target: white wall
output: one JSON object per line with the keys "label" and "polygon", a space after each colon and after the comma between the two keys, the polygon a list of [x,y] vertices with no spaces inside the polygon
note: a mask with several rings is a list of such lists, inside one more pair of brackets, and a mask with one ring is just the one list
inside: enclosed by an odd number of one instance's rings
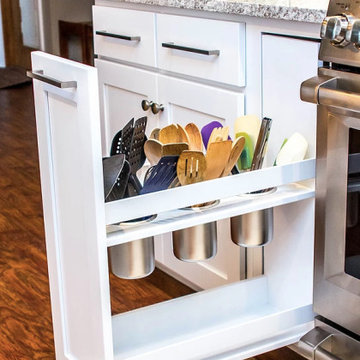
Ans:
{"label": "white wall", "polygon": [[3,32],[2,22],[1,5],[1,0],[0,1],[0,67],[4,67],[5,65],[5,53],[4,49]]}

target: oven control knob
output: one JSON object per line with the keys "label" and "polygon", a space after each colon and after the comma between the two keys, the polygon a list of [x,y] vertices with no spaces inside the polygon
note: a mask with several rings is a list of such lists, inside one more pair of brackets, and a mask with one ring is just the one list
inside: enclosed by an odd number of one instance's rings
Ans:
{"label": "oven control knob", "polygon": [[322,39],[327,39],[331,41],[333,45],[340,46],[346,46],[349,42],[345,39],[349,22],[346,16],[339,15],[337,16],[330,16],[325,18],[322,23],[321,28],[321,33],[320,35]]}
{"label": "oven control knob", "polygon": [[352,25],[349,31],[348,30],[347,40],[352,43],[359,49],[360,47],[360,20],[355,20],[352,24]]}

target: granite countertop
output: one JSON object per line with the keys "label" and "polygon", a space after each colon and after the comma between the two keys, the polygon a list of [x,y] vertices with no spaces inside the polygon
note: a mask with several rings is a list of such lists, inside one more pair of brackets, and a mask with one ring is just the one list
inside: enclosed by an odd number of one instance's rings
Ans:
{"label": "granite countertop", "polygon": [[317,23],[321,22],[325,16],[329,0],[114,0],[118,2],[162,6],[205,11],[243,15],[259,17]]}

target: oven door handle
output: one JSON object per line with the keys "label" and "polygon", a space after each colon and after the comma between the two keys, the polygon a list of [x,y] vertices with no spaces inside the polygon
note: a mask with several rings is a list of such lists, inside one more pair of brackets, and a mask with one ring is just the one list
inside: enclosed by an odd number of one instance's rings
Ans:
{"label": "oven door handle", "polygon": [[341,108],[355,112],[360,112],[360,94],[354,92],[337,89],[333,89],[325,87],[320,87],[318,95],[318,102],[320,105],[336,107]]}
{"label": "oven door handle", "polygon": [[337,77],[333,77],[324,75],[320,75],[307,80],[302,83],[300,93],[301,100],[320,105],[341,108],[351,111],[360,113],[360,93],[343,89],[341,89],[341,79]]}

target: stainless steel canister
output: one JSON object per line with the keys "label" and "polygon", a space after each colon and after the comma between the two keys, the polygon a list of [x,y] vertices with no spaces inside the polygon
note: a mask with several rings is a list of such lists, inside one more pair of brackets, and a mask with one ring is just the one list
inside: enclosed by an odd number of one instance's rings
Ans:
{"label": "stainless steel canister", "polygon": [[[233,242],[238,245],[244,247],[258,247],[267,245],[273,240],[273,227],[274,221],[273,208],[269,208],[262,210],[256,211],[231,218],[230,225],[231,223],[231,237]],[[247,194],[241,195],[250,198],[254,199],[274,193],[278,189],[275,187],[269,189]]]}
{"label": "stainless steel canister", "polygon": [[[113,274],[119,278],[128,279],[136,279],[148,276],[152,273],[155,268],[154,241],[154,237],[147,237],[111,247],[109,249],[110,267]],[[156,214],[142,219],[137,219],[120,223],[115,225],[111,225],[111,232],[115,232],[122,229],[132,227],[145,223],[150,222],[156,218]]]}
{"label": "stainless steel canister", "polygon": [[244,247],[255,247],[264,246],[270,243],[273,238],[273,208],[269,208],[267,209],[261,210],[249,213],[231,218],[231,237],[233,242],[238,245]]}
{"label": "stainless steel canister", "polygon": [[173,251],[175,256],[180,260],[188,262],[194,262],[207,260],[213,258],[217,252],[217,229],[216,222],[212,222],[200,225],[176,231],[173,232]]}
{"label": "stainless steel canister", "polygon": [[154,237],[149,237],[114,246],[109,248],[109,253],[112,273],[116,276],[123,279],[138,279],[150,275],[153,271],[155,267],[154,246]]}

